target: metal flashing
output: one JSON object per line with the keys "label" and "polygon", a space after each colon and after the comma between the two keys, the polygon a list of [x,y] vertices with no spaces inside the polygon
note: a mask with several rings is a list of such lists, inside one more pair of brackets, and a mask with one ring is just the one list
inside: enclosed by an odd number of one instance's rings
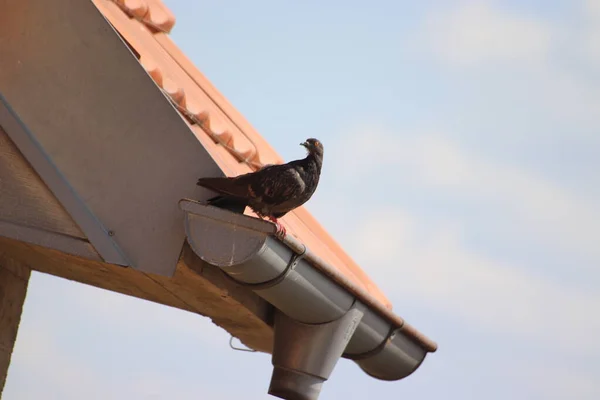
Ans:
{"label": "metal flashing", "polygon": [[69,254],[95,261],[102,261],[100,255],[95,251],[93,247],[88,241],[62,234],[31,227],[20,225],[5,221],[0,220],[0,236],[60,251]]}
{"label": "metal flashing", "polygon": [[[127,45],[97,6],[92,1],[64,0],[50,2],[43,0],[9,1],[13,23],[0,25],[0,55],[0,86],[2,94],[51,162],[104,229],[95,237],[86,232],[92,245],[99,246],[107,262],[126,264],[139,271],[169,277],[174,275],[186,235],[181,228],[183,216],[176,203],[183,197],[202,198],[209,193],[194,184],[199,176],[224,174],[183,117],[174,107],[144,69]],[[98,4],[112,10],[126,21],[146,30],[145,26],[127,17],[115,3],[102,0]],[[107,244],[117,244],[118,248],[106,249]]]}

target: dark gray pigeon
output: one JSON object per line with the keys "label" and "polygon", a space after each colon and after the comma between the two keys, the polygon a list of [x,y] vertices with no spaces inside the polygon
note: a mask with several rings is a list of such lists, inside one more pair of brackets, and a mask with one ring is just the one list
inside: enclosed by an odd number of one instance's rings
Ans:
{"label": "dark gray pigeon", "polygon": [[247,205],[258,215],[262,218],[267,218],[277,225],[278,233],[285,235],[285,229],[279,223],[277,219],[307,202],[315,191],[318,185],[323,159],[323,146],[319,140],[310,137],[302,144],[308,151],[307,156],[303,159],[292,161],[286,164],[266,166],[257,171],[233,177],[202,178],[196,184],[221,194],[209,200],[209,204],[222,207],[244,209]]}

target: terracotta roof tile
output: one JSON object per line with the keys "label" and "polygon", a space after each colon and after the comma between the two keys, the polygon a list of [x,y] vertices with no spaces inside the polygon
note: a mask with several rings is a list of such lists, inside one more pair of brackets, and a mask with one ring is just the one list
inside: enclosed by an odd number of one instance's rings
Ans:
{"label": "terracotta roof tile", "polygon": [[[166,34],[172,29],[176,19],[160,0],[93,0],[98,8],[140,56],[140,62],[143,67],[184,116],[195,135],[227,175],[231,176],[248,172],[265,164],[283,163],[283,160],[269,144],[206,78],[171,40]],[[363,288],[390,310],[392,305],[382,292],[308,211],[303,207],[285,216],[282,221],[289,233],[294,235],[323,260],[334,266],[353,282]]]}
{"label": "terracotta roof tile", "polygon": [[155,30],[169,33],[175,23],[175,17],[167,7],[159,0],[113,0],[122,10],[130,16],[139,20],[148,26]]}

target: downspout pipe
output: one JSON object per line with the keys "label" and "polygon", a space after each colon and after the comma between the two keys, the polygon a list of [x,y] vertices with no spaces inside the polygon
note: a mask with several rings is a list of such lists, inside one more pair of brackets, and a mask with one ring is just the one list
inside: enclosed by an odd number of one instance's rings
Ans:
{"label": "downspout pipe", "polygon": [[437,345],[382,305],[369,294],[314,254],[301,243],[289,235],[282,241],[275,238],[273,224],[251,217],[185,199],[180,201],[180,207],[185,213],[185,228],[188,242],[195,253],[204,261],[220,268],[230,278],[254,291],[277,309],[275,316],[273,358],[274,370],[269,393],[285,399],[316,400],[322,384],[328,377],[340,356],[354,360],[368,375],[383,380],[399,380],[409,375],[420,366],[428,352],[435,352]]}

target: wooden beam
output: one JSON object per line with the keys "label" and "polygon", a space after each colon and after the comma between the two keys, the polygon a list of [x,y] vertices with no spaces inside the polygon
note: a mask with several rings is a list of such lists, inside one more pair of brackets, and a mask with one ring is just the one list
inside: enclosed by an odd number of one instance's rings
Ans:
{"label": "wooden beam", "polygon": [[34,270],[116,292],[159,303],[210,317],[213,322],[241,340],[246,345],[262,352],[271,352],[273,340],[273,331],[269,323],[272,313],[272,306],[248,289],[236,284],[226,277],[218,268],[202,262],[186,244],[183,249],[174,277],[166,277],[142,272],[138,270],[86,259],[54,250],[11,239],[0,237],[0,254],[5,253],[13,258],[31,266]]}
{"label": "wooden beam", "polygon": [[30,269],[23,264],[6,257],[0,252],[0,398],[2,393],[6,379],[21,317],[22,308],[26,295],[28,283],[30,275]]}

